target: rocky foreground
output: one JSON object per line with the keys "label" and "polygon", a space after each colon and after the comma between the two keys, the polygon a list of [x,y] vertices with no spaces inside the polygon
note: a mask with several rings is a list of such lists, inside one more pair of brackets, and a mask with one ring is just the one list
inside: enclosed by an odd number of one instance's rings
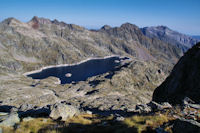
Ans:
{"label": "rocky foreground", "polygon": [[200,104],[196,104],[190,99],[186,97],[183,101],[183,103],[177,106],[173,106],[166,102],[159,104],[153,101],[147,104],[140,104],[136,106],[134,110],[130,111],[104,110],[103,111],[96,109],[88,109],[90,108],[79,109],[71,105],[65,101],[42,107],[35,107],[31,105],[24,104],[19,108],[8,106],[0,106],[0,131],[7,132],[14,132],[18,133],[23,132],[27,133],[32,132],[39,132],[43,133],[56,132],[76,132],[80,133],[95,132],[150,132],[165,133],[170,132],[179,133],[200,132]]}

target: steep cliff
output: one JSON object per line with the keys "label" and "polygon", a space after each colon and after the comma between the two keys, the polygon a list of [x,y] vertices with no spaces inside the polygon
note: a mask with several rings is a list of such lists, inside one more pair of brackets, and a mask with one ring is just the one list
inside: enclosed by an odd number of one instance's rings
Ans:
{"label": "steep cliff", "polygon": [[175,66],[172,71],[172,72],[168,78],[154,91],[153,98],[154,101],[161,102],[168,101],[168,102],[176,104],[177,103],[181,103],[184,98],[187,97],[198,103],[200,102],[200,84],[199,80],[200,76],[200,43],[198,43],[189,50],[188,51],[179,61]]}

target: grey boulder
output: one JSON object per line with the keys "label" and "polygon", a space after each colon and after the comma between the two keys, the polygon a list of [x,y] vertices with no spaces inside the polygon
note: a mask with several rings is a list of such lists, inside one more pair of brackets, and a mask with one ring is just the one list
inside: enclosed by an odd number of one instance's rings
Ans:
{"label": "grey boulder", "polygon": [[80,113],[80,111],[78,109],[71,105],[69,105],[62,103],[55,103],[55,104],[51,106],[51,108],[50,117],[55,120],[59,119],[64,121],[67,120],[67,119],[72,117]]}
{"label": "grey boulder", "polygon": [[200,104],[188,104],[189,107],[196,109],[200,109]]}
{"label": "grey boulder", "polygon": [[135,108],[137,112],[142,113],[148,113],[152,111],[151,107],[146,104],[139,104],[141,105],[136,105],[136,108]]}
{"label": "grey boulder", "polygon": [[15,125],[15,124],[20,122],[20,118],[19,118],[17,113],[12,113],[14,114],[11,114],[7,116],[4,117],[4,119],[1,119],[4,121],[0,122],[0,126],[10,126],[11,127]]}
{"label": "grey boulder", "polygon": [[160,103],[160,104],[153,101],[150,102],[146,104],[142,104],[136,105],[135,111],[141,113],[148,113],[154,111],[162,111],[160,110],[169,109],[173,107],[167,102]]}
{"label": "grey boulder", "polygon": [[164,102],[160,104],[153,101],[150,102],[146,105],[150,106],[153,111],[156,111],[166,109],[172,108],[172,107],[168,102]]}

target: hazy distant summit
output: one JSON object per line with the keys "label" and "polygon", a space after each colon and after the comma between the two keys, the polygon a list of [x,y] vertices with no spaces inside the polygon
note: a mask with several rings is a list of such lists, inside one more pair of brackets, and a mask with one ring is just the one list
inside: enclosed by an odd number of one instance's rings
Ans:
{"label": "hazy distant summit", "polygon": [[194,35],[196,36],[191,36],[194,38],[200,41],[200,36],[198,35]]}
{"label": "hazy distant summit", "polygon": [[198,42],[198,40],[187,35],[185,35],[181,33],[175,31],[165,26],[159,26],[155,27],[147,27],[141,28],[142,32],[148,37],[153,38],[157,38],[167,43],[170,43],[182,49],[183,52],[185,52],[194,45]]}

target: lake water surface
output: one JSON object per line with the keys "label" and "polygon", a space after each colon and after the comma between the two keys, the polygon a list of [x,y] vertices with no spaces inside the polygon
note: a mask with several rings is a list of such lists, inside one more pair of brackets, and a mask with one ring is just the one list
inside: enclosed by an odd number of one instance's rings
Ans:
{"label": "lake water surface", "polygon": [[59,78],[61,84],[71,83],[73,82],[84,81],[88,78],[94,76],[95,76],[106,73],[107,72],[114,71],[119,67],[120,67],[121,62],[130,58],[125,57],[113,56],[112,57],[92,59],[90,59],[80,63],[72,65],[68,65],[58,66],[42,69],[43,70],[33,73],[35,72],[25,75],[34,79],[43,79],[47,78],[51,76]]}

